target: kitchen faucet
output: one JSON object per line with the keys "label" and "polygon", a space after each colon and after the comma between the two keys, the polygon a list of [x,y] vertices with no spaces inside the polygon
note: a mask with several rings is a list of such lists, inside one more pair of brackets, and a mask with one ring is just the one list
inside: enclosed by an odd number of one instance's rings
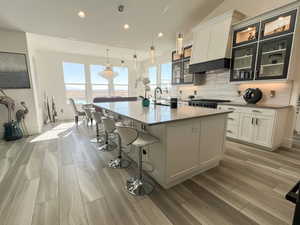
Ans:
{"label": "kitchen faucet", "polygon": [[162,89],[160,87],[156,87],[154,90],[154,104],[156,104],[157,100],[157,91],[159,91],[161,95],[162,93]]}

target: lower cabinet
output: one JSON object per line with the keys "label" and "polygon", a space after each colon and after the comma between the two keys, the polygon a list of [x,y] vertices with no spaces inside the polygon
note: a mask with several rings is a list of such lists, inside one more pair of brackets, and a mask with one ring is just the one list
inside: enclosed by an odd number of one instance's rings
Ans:
{"label": "lower cabinet", "polygon": [[283,141],[284,137],[284,132],[287,119],[288,113],[288,108],[273,109],[257,108],[240,107],[226,106],[220,106],[217,108],[224,110],[232,110],[234,113],[229,114],[227,124],[227,137],[233,138],[241,141],[266,147],[273,150],[279,147]]}
{"label": "lower cabinet", "polygon": [[274,126],[275,120],[274,122],[274,117],[270,116],[264,116],[254,115],[253,120],[253,124],[252,126],[254,131],[253,134],[253,140],[256,144],[265,146],[270,147],[272,147],[273,128]]}
{"label": "lower cabinet", "polygon": [[245,141],[250,142],[252,141],[253,137],[253,118],[251,114],[247,113],[242,113],[240,119],[240,126],[238,138]]}

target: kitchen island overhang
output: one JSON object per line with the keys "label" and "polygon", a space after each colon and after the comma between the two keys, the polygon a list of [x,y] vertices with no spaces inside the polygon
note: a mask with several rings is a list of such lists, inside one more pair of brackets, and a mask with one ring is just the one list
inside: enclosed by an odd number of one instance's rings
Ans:
{"label": "kitchen island overhang", "polygon": [[[225,143],[227,116],[231,111],[185,106],[180,106],[176,109],[172,109],[168,106],[152,105],[148,108],[142,106],[141,102],[135,102],[94,103],[95,107],[105,110],[133,121],[138,126],[145,128],[147,132],[157,137],[161,141],[145,148],[146,155],[144,159],[151,163],[154,168],[152,172],[148,172],[157,182],[165,188],[169,188],[211,168],[216,167],[222,158],[225,147]],[[132,151],[130,156],[133,160],[137,160],[137,151]]]}

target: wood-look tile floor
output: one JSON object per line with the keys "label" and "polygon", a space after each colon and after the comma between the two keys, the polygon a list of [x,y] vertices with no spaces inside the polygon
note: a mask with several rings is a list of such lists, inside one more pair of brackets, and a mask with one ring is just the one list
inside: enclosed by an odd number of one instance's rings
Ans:
{"label": "wood-look tile floor", "polygon": [[168,190],[161,189],[158,185],[155,191],[148,197],[134,197],[126,193],[124,186],[127,177],[136,169],[120,170],[114,170],[106,168],[106,162],[111,158],[110,154],[97,151],[96,147],[89,143],[89,137],[94,136],[94,130],[83,125],[76,129],[72,123],[63,123],[38,136],[8,143],[0,142],[0,225],[151,225],[230,225],[258,225],[287,225],[291,224],[294,206],[283,198],[285,194],[300,178],[300,151],[294,150],[279,150],[275,152],[268,152],[227,141],[227,149],[226,154],[219,167],[210,170]]}

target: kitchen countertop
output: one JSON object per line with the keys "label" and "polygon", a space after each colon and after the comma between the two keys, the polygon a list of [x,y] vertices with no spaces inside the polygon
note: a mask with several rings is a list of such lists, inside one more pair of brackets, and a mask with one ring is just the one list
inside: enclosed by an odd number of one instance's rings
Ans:
{"label": "kitchen countertop", "polygon": [[231,111],[220,110],[200,107],[180,106],[176,109],[172,109],[168,106],[164,106],[151,104],[149,107],[143,107],[141,101],[137,101],[133,102],[125,102],[103,103],[93,103],[94,106],[99,108],[104,109],[117,114],[139,122],[149,125],[154,125],[171,122],[202,117],[214,116],[214,115],[230,113]]}
{"label": "kitchen countertop", "polygon": [[280,109],[290,107],[292,107],[292,105],[284,105],[268,104],[250,104],[234,102],[229,102],[225,103],[220,103],[217,105],[226,105],[231,106],[244,107],[259,108],[276,109]]}

